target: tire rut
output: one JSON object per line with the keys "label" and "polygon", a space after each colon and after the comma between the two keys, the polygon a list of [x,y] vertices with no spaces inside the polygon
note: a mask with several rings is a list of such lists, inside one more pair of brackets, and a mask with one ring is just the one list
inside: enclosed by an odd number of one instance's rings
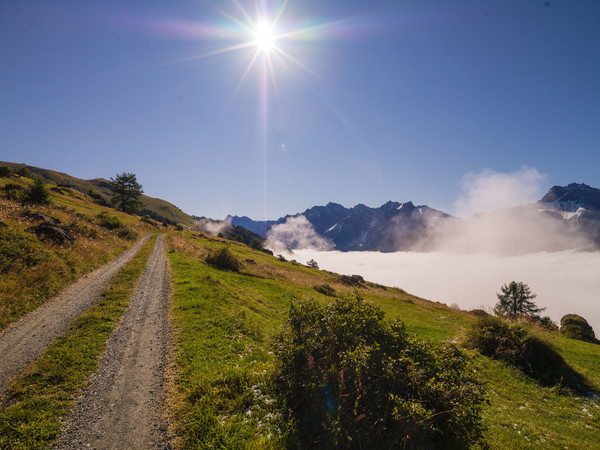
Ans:
{"label": "tire rut", "polygon": [[126,265],[141,248],[150,236],[143,237],[140,241],[109,263],[84,276],[38,308],[4,330],[0,335],[0,395],[6,392],[10,379],[16,376],[40,356],[52,341],[66,331],[70,323],[99,299],[101,294],[107,287],[111,279],[122,267]]}
{"label": "tire rut", "polygon": [[66,428],[59,438],[57,449],[93,448],[98,449],[126,449],[169,448],[166,424],[161,420],[165,395],[163,387],[170,339],[167,316],[169,287],[168,267],[162,235],[158,237],[156,244],[121,323],[109,340],[107,349],[101,358],[97,372],[90,377],[90,385],[84,395],[68,415]]}

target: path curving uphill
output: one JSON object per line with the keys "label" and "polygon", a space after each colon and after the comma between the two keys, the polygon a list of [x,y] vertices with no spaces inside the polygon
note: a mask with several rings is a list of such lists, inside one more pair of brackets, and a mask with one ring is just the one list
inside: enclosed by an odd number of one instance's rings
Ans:
{"label": "path curving uphill", "polygon": [[121,323],[109,340],[106,352],[102,355],[98,370],[90,379],[91,384],[82,398],[68,415],[66,428],[59,438],[57,449],[79,449],[84,448],[107,449],[134,449],[169,448],[166,426],[161,419],[165,394],[163,388],[169,342],[169,329],[167,316],[169,289],[168,265],[166,257],[163,236],[159,237]]}
{"label": "path curving uphill", "polygon": [[111,262],[88,274],[68,287],[58,295],[54,297],[35,310],[7,328],[0,336],[0,395],[6,391],[10,379],[17,375],[30,364],[37,359],[54,339],[65,332],[72,321],[80,315],[90,306],[99,299],[100,295],[107,287],[111,279],[122,267],[126,265],[141,248],[150,236],[148,235]]}

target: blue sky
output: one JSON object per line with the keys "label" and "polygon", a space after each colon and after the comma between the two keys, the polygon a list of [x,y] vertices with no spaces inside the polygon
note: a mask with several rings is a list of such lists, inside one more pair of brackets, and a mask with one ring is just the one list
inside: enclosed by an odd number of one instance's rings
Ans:
{"label": "blue sky", "polygon": [[[42,1],[0,2],[0,159],[53,169],[83,178],[110,177],[121,172],[135,172],[147,195],[168,199],[188,213],[222,219],[228,213],[260,218],[274,218],[332,201],[349,206],[361,203],[376,207],[389,200],[413,202],[452,212],[468,173],[514,173],[526,167],[543,173],[542,189],[579,181],[600,188],[600,3],[596,1],[422,1],[291,0],[287,2],[221,1]],[[257,7],[267,22],[283,11],[274,29],[277,49],[258,52],[254,63],[244,75],[258,49],[253,43]],[[218,52],[235,45],[241,49]],[[265,61],[272,60],[272,74]]]}

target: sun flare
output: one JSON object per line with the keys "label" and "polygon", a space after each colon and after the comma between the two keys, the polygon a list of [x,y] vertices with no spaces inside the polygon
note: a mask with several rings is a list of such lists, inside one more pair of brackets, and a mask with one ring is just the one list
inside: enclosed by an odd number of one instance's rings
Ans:
{"label": "sun flare", "polygon": [[275,36],[273,28],[273,25],[265,21],[260,21],[256,26],[253,33],[255,38],[254,43],[261,51],[268,51],[272,50],[275,44]]}

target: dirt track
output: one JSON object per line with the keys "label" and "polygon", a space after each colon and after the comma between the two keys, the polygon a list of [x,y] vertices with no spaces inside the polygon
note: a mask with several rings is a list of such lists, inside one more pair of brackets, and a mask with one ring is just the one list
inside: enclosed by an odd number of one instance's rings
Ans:
{"label": "dirt track", "polygon": [[167,262],[162,235],[160,236],[121,323],[110,339],[107,350],[101,358],[99,370],[91,377],[91,384],[84,396],[67,417],[67,427],[59,439],[58,449],[79,449],[83,448],[106,449],[132,449],[169,448],[165,424],[161,421],[162,407],[164,399],[163,385],[169,342],[167,315],[169,284]]}
{"label": "dirt track", "polygon": [[53,298],[37,309],[6,329],[0,336],[0,394],[6,391],[10,379],[17,375],[37,358],[55,338],[65,332],[70,322],[81,314],[92,304],[96,301],[108,285],[110,280],[139,250],[150,236],[145,236],[131,248],[111,262],[89,274],[67,288],[60,294]]}

